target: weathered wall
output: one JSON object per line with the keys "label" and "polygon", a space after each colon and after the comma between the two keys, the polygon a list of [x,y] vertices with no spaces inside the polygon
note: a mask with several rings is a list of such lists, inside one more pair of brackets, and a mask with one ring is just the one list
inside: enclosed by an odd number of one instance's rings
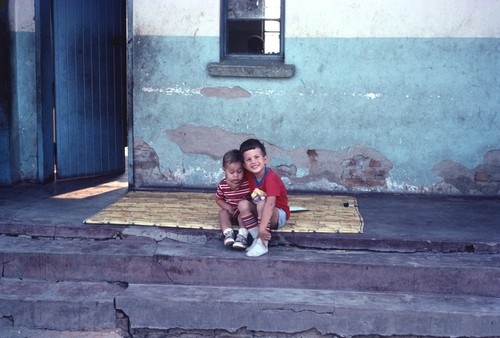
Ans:
{"label": "weathered wall", "polygon": [[[10,100],[11,96],[10,91],[10,83],[5,80],[10,78],[10,67],[1,66],[0,69],[0,186],[5,185],[11,185],[10,156],[10,142],[9,129],[10,119],[9,115],[10,107]],[[8,27],[8,9],[6,1],[0,1],[0,46],[4,46],[0,50],[0,65],[6,65],[10,64],[10,39]]]}
{"label": "weathered wall", "polygon": [[0,149],[2,150],[0,168],[0,185],[10,185],[21,180],[26,181],[37,180],[37,126],[36,103],[36,62],[34,22],[34,0],[17,0],[15,1],[2,1],[0,4],[2,13],[6,13],[6,17],[2,19],[9,33],[6,45],[2,44],[2,60],[3,64],[1,76],[2,86],[9,86],[7,90],[0,95]]}
{"label": "weathered wall", "polygon": [[268,144],[271,165],[278,169],[290,189],[377,191],[478,194],[500,194],[499,78],[500,25],[497,19],[500,8],[500,1],[363,0],[347,1],[312,0],[307,2],[287,1],[285,43],[286,63],[296,65],[296,75],[289,79],[213,78],[207,74],[206,64],[219,60],[219,1],[193,0],[175,1],[133,0],[133,81],[134,183],[136,187],[170,186],[213,187],[221,177],[220,158],[224,152],[249,137],[257,137]]}

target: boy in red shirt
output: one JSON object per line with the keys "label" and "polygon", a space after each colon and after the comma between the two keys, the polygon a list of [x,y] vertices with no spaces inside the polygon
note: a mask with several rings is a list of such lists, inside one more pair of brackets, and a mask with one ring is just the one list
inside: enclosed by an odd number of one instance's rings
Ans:
{"label": "boy in red shirt", "polygon": [[240,151],[243,156],[244,166],[247,171],[245,176],[248,180],[253,201],[240,201],[238,207],[240,211],[242,221],[246,228],[253,237],[254,241],[251,247],[247,249],[247,256],[254,257],[265,255],[268,251],[268,242],[271,237],[270,229],[278,229],[284,226],[290,216],[290,212],[286,187],[279,176],[272,169],[267,167],[267,163],[268,159],[265,147],[259,140],[253,139],[249,139],[240,144]]}

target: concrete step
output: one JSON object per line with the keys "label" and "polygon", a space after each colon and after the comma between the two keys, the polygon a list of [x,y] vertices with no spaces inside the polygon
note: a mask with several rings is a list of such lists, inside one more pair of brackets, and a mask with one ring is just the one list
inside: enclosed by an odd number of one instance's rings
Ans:
{"label": "concrete step", "polygon": [[[249,332],[269,336],[284,335],[303,332],[316,332],[306,336],[336,335],[340,337],[361,336],[496,337],[500,336],[500,299],[496,297],[458,296],[427,294],[346,291],[308,289],[203,286],[190,285],[144,284],[118,285],[100,282],[57,282],[17,280],[2,278],[0,282],[0,332],[41,332],[38,330],[54,330],[54,338],[59,331],[96,332],[96,337],[108,331],[111,337],[120,336],[124,337],[171,336],[172,330],[178,333],[201,332],[216,337],[215,332],[224,332],[226,337],[249,337]],[[120,324],[119,318],[124,318]]]}
{"label": "concrete step", "polygon": [[[375,234],[342,234],[279,232],[274,234],[275,242],[281,245],[295,246],[307,249],[342,250],[358,250],[411,253],[416,252],[436,252],[451,253],[464,252],[487,253],[500,253],[500,243],[499,238],[488,238],[484,239],[472,238],[464,239],[448,238],[444,235],[438,238],[423,235],[417,236],[413,234],[402,234],[394,230],[395,233],[387,232],[382,236]],[[0,235],[19,236],[26,236],[40,238],[74,238],[94,240],[107,240],[120,237],[129,233],[154,232],[161,236],[168,236],[173,234],[181,234],[189,236],[198,236],[217,237],[220,232],[212,230],[160,228],[136,226],[102,225],[90,225],[82,224],[77,226],[73,225],[69,226],[48,224],[6,224],[0,223]],[[478,224],[480,234],[485,231]],[[424,228],[424,232],[429,230]]]}
{"label": "concrete step", "polygon": [[396,335],[449,337],[456,336],[479,337],[500,335],[500,299],[494,297],[452,296],[421,294],[343,291],[329,290],[274,288],[153,285],[131,285],[116,298],[116,307],[128,315],[131,328],[137,331],[144,328],[165,330],[174,328],[215,330],[221,329],[233,332],[243,329],[254,331],[289,334],[313,329],[324,335],[331,334],[347,337],[358,335],[371,335],[389,336]]}
{"label": "concrete step", "polygon": [[47,282],[32,280],[19,280],[4,278],[0,280],[0,328],[19,328],[57,330],[93,330],[114,329],[116,325],[116,317],[114,305],[114,298],[124,291],[124,287],[116,284],[104,283],[76,282]]}
{"label": "concrete step", "polygon": [[203,237],[185,237],[175,240],[163,238],[160,242],[151,238],[134,236],[118,239],[97,241],[85,239],[78,240],[41,238],[37,240],[22,237],[0,236],[0,259],[3,263],[3,277],[17,279],[33,279],[57,281],[100,281],[130,283],[161,283],[181,285],[226,286],[251,286],[295,288],[381,292],[438,293],[454,295],[498,296],[500,292],[500,254],[446,253],[392,253],[357,251],[314,250],[280,246],[271,247],[267,255],[257,258],[247,258],[244,253],[224,248],[221,241]]}

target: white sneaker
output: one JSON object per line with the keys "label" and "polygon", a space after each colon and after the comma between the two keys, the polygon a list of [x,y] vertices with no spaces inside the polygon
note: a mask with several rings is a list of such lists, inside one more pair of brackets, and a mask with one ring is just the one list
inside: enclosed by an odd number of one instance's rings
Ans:
{"label": "white sneaker", "polygon": [[267,253],[268,252],[268,248],[267,246],[263,244],[262,240],[259,237],[255,242],[255,246],[249,250],[246,254],[249,257],[258,257],[263,255]]}
{"label": "white sneaker", "polygon": [[232,246],[234,242],[234,234],[233,230],[229,229],[225,231],[224,236],[224,245],[228,247],[232,247]]}
{"label": "white sneaker", "polygon": [[257,238],[254,237],[251,245],[248,247],[246,249],[247,252],[251,250],[256,246],[257,242]]}

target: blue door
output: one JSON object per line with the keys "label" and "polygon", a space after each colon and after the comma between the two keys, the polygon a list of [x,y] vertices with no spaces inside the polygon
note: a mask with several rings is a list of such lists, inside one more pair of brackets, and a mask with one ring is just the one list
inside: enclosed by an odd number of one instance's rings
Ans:
{"label": "blue door", "polygon": [[63,179],[125,172],[125,156],[124,152],[125,138],[126,102],[126,39],[125,0],[53,0],[54,101],[54,123],[56,150],[56,178]]}

